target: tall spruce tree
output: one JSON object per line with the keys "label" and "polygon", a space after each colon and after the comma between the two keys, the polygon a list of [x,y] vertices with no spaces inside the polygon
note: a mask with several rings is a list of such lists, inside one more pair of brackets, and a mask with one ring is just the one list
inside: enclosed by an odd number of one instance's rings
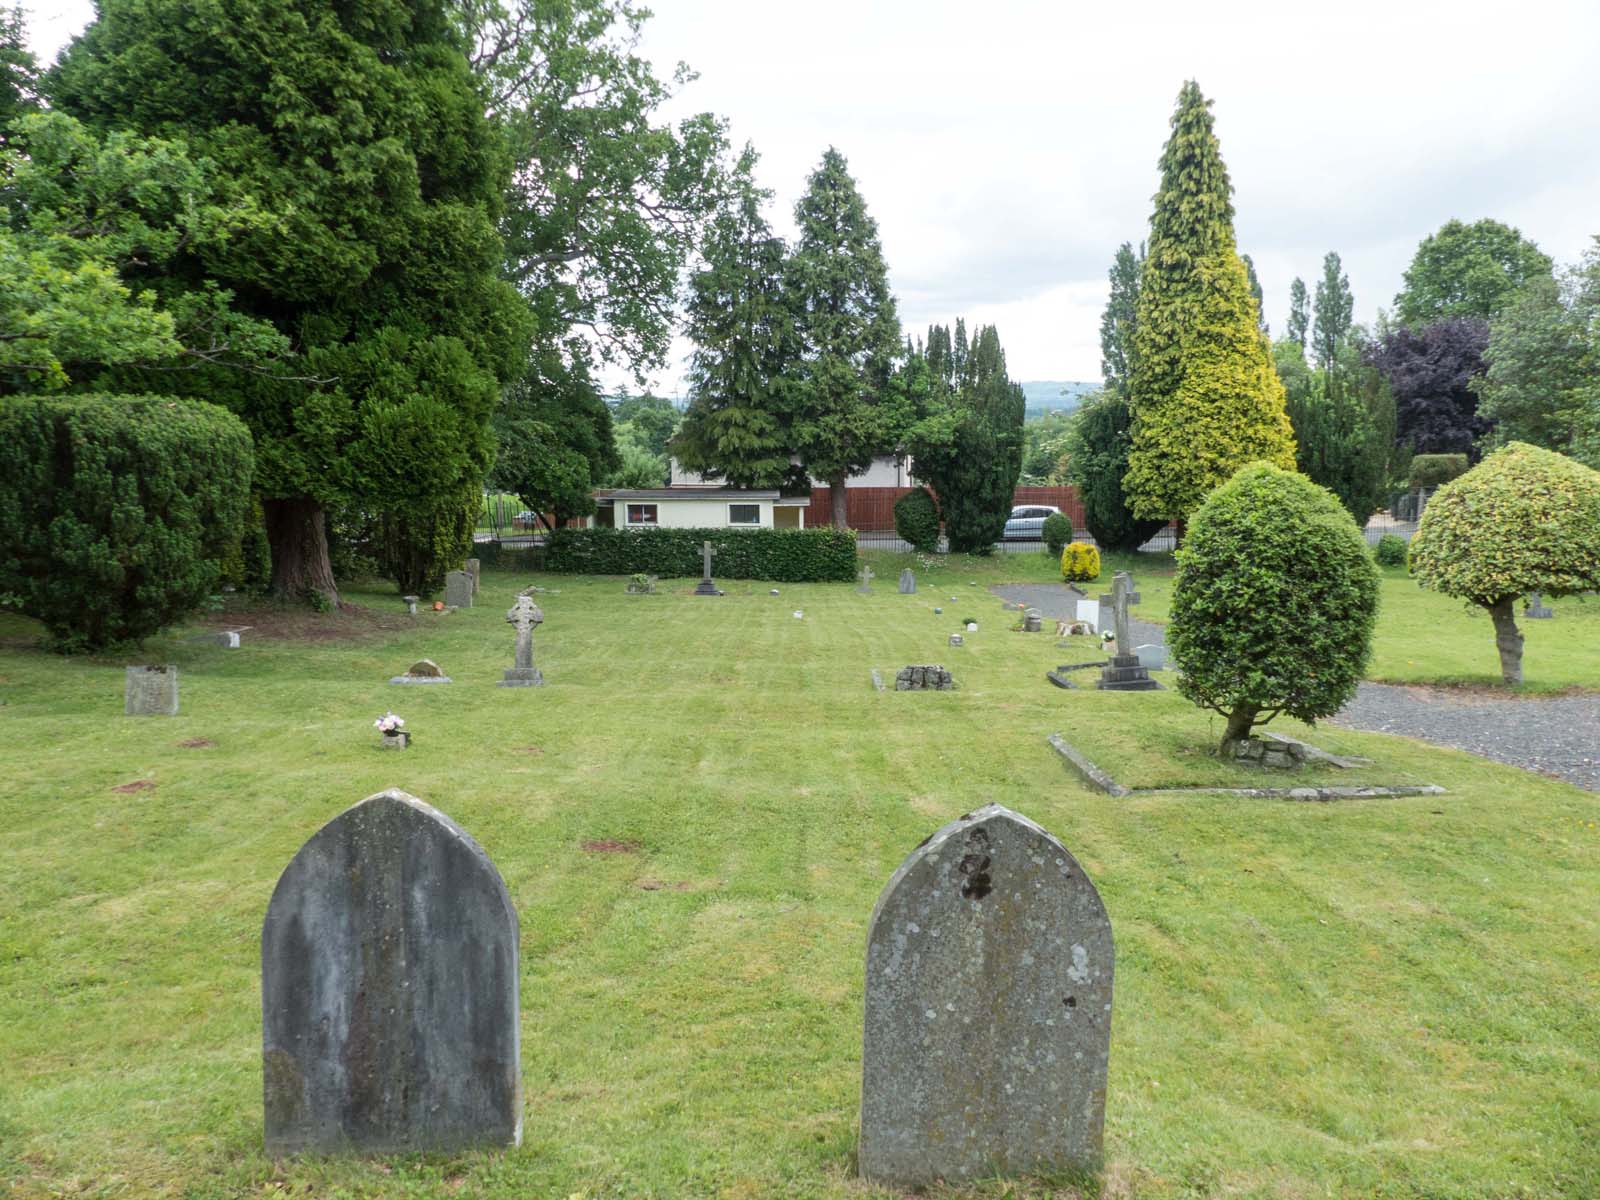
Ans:
{"label": "tall spruce tree", "polygon": [[1134,334],[1135,358],[1131,381],[1132,443],[1124,486],[1135,515],[1146,518],[1184,518],[1208,493],[1246,463],[1264,459],[1290,470],[1294,465],[1293,433],[1284,409],[1285,397],[1254,309],[1246,270],[1235,249],[1231,187],[1213,128],[1210,105],[1192,80],[1181,91],[1161,161],[1162,183],[1155,200],[1147,258],[1141,279]]}
{"label": "tall spruce tree", "polygon": [[1135,325],[1140,274],[1145,258],[1143,244],[1136,255],[1131,243],[1125,241],[1118,249],[1108,273],[1110,288],[1109,298],[1101,318],[1100,333],[1102,356],[1101,364],[1105,390],[1120,396],[1125,403],[1131,366],[1133,331]]}
{"label": "tall spruce tree", "polygon": [[1323,277],[1316,284],[1314,299],[1312,341],[1317,366],[1328,369],[1336,362],[1340,348],[1346,343],[1353,321],[1353,296],[1338,253],[1330,251],[1324,258]]}
{"label": "tall spruce tree", "polygon": [[1310,324],[1309,302],[1307,289],[1303,280],[1297,276],[1293,279],[1290,289],[1290,308],[1286,325],[1286,339],[1304,349],[1307,344]]}
{"label": "tall spruce tree", "polygon": [[530,326],[526,306],[498,276],[502,250],[495,224],[509,167],[444,0],[290,0],[218,9],[188,0],[100,0],[97,20],[70,48],[44,87],[52,104],[94,127],[179,139],[216,165],[225,203],[249,201],[273,217],[220,244],[190,248],[141,280],[159,292],[218,287],[231,291],[241,315],[268,320],[300,350],[291,379],[206,369],[160,376],[160,390],[181,389],[225,404],[245,419],[254,437],[276,592],[338,599],[325,536],[327,511],[358,498],[405,535],[433,542],[441,529],[461,530],[459,511],[472,501],[493,453],[489,424],[498,387],[519,372]]}
{"label": "tall spruce tree", "polygon": [[900,409],[884,403],[900,341],[898,320],[876,227],[841,154],[830,146],[795,209],[799,238],[788,265],[789,299],[799,356],[791,408],[794,446],[806,471],[829,484],[834,527],[847,528],[845,479],[868,466],[876,455],[893,449],[902,433],[889,418]]}
{"label": "tall spruce tree", "polygon": [[684,468],[742,487],[776,487],[790,474],[791,448],[784,392],[793,346],[791,323],[784,302],[784,243],[769,227],[761,209],[771,194],[754,183],[755,152],[747,147],[734,171],[729,202],[714,221],[702,250],[703,267],[690,279],[686,332],[695,345],[690,368],[690,404],[670,449]]}
{"label": "tall spruce tree", "polygon": [[[982,326],[976,331],[954,390],[937,389],[931,401],[932,411],[908,431],[905,444],[913,459],[916,478],[931,486],[938,498],[951,551],[988,555],[1002,535],[1021,468],[1026,400],[1021,387],[1008,378],[1004,352],[994,326]],[[956,342],[965,343],[964,325]]]}

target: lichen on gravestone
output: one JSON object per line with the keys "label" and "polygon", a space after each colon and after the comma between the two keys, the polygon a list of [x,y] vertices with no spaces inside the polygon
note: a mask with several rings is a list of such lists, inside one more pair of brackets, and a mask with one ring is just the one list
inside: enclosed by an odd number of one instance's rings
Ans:
{"label": "lichen on gravestone", "polygon": [[1061,843],[1031,820],[992,804],[941,828],[908,856],[887,884],[871,916],[867,943],[859,1167],[866,1180],[908,1188],[1018,1174],[1097,1169],[1101,1162],[1112,1003],[1113,945],[1110,923],[1093,883]]}

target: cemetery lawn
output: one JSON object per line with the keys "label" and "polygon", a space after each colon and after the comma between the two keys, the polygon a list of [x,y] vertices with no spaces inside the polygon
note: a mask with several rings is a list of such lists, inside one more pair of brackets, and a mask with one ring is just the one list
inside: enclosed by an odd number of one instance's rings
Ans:
{"label": "cemetery lawn", "polygon": [[[693,598],[691,581],[666,581],[659,596],[624,596],[622,580],[540,576],[545,621],[534,641],[546,688],[494,688],[513,651],[504,612],[529,576],[487,570],[479,608],[407,618],[391,591],[346,593],[385,617],[298,618],[234,651],[163,637],[139,660],[177,663],[183,712],[176,718],[122,718],[122,658],[68,661],[32,648],[37,626],[0,614],[0,1194],[24,1197],[886,1197],[854,1178],[865,928],[875,899],[899,861],[939,825],[989,801],[1016,808],[1060,837],[1100,887],[1118,942],[1103,1193],[1109,1197],[1586,1197],[1600,1194],[1600,796],[1505,765],[1380,734],[1272,726],[1377,762],[1361,779],[1443,784],[1450,794],[1317,805],[1219,796],[1106,797],[1080,786],[1045,742],[1057,730],[1130,786],[1261,781],[1206,755],[1222,724],[1170,692],[1117,695],[1051,688],[1045,669],[1092,655],[1016,632],[987,583],[1052,578],[1043,555],[1011,555],[920,574],[917,596],[895,594],[901,556],[873,555],[876,588],[724,582],[725,598]],[[350,803],[394,785],[436,805],[472,833],[500,868],[521,917],[524,1146],[504,1153],[388,1160],[267,1160],[262,1151],[258,936],[274,881],[304,840]],[[1489,624],[1394,574],[1385,577],[1376,676],[1495,676]],[[1554,621],[1526,624],[1530,686],[1600,688],[1595,614],[1566,601]],[[875,693],[868,675],[911,663],[946,663],[960,686],[954,693]],[[1029,1179],[941,1196],[1078,1196],[1069,1183]],[[417,742],[402,754],[379,752],[372,720],[389,708],[403,715]],[[1139,616],[1163,618],[1171,581],[1141,559]],[[426,655],[457,681],[438,687],[390,687],[386,679]],[[955,649],[945,637],[968,614],[981,626]]]}

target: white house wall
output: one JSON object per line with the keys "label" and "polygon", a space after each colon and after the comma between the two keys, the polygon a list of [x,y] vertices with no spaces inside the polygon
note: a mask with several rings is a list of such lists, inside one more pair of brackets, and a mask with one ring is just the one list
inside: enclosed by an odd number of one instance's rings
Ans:
{"label": "white house wall", "polygon": [[757,504],[760,509],[760,522],[758,526],[747,525],[731,526],[728,519],[729,501],[721,499],[712,500],[674,499],[627,501],[619,499],[615,502],[615,527],[638,528],[642,526],[630,526],[625,522],[628,504],[655,504],[657,508],[657,528],[773,528],[773,501],[741,501],[736,503]]}

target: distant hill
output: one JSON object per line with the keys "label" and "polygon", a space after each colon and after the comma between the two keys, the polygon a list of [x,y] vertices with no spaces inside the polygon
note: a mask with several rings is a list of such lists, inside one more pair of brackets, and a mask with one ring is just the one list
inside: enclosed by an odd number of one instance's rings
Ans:
{"label": "distant hill", "polygon": [[1026,419],[1034,419],[1052,411],[1071,411],[1077,407],[1086,393],[1096,390],[1102,385],[1097,381],[1020,381],[1026,397]]}

